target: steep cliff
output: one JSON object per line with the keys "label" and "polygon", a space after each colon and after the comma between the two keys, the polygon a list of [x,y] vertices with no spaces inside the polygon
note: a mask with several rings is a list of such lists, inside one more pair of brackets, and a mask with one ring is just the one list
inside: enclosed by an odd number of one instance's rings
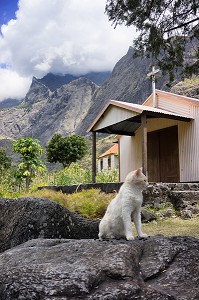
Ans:
{"label": "steep cliff", "polygon": [[0,111],[0,135],[4,137],[16,138],[28,136],[32,136],[40,140],[42,144],[46,144],[55,132],[64,135],[74,134],[78,125],[82,122],[91,105],[93,95],[98,87],[91,81],[85,78],[80,78],[60,87],[60,88],[52,92],[44,85],[33,78],[33,82],[29,91],[24,101],[20,106]]}

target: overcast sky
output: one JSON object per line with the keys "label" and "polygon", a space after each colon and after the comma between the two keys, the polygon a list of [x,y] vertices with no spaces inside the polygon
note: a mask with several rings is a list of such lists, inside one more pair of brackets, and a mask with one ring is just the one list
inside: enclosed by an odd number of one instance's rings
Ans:
{"label": "overcast sky", "polygon": [[[30,85],[33,76],[40,78],[49,72],[67,74],[65,73],[78,74],[82,74],[93,71],[111,71],[118,60],[126,53],[134,38],[135,32],[132,28],[127,28],[124,26],[119,26],[115,29],[108,20],[108,16],[104,14],[106,0],[19,0],[15,18],[8,21],[8,14],[1,26],[0,47],[0,100],[10,97],[20,98],[24,97]],[[10,0],[13,4],[14,11],[17,0]],[[0,6],[9,1],[7,0],[2,0]],[[6,15],[6,7],[3,15]]]}

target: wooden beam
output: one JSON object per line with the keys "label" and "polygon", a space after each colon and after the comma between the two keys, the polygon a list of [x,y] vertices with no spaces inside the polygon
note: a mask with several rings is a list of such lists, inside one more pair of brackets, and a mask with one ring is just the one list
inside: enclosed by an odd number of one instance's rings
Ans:
{"label": "wooden beam", "polygon": [[92,183],[95,183],[96,181],[96,133],[94,130],[92,133]]}
{"label": "wooden beam", "polygon": [[142,164],[143,172],[146,176],[147,174],[147,121],[146,112],[143,112],[141,115],[141,123],[142,139]]}

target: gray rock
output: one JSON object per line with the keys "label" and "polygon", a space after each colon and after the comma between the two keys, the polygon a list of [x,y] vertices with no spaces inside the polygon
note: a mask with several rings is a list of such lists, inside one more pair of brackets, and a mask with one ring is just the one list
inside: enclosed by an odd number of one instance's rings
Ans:
{"label": "gray rock", "polygon": [[141,219],[143,223],[146,223],[157,219],[156,216],[147,210],[143,208],[142,207],[141,214]]}
{"label": "gray rock", "polygon": [[188,190],[186,191],[172,191],[170,195],[171,201],[173,205],[176,209],[183,209],[190,205],[195,205],[193,204],[199,203],[199,192],[198,190],[192,191],[194,190]]}
{"label": "gray rock", "polygon": [[169,218],[167,217],[171,217],[175,212],[174,209],[170,208],[168,209],[163,213],[162,213],[164,217]]}
{"label": "gray rock", "polygon": [[185,209],[181,211],[181,218],[184,219],[188,219],[192,218],[192,214],[191,210],[187,209]]}
{"label": "gray rock", "polygon": [[72,213],[62,206],[52,201],[38,198],[19,198],[14,200],[10,199],[0,199],[0,252],[1,252],[32,239],[39,238],[69,238],[71,239],[98,238],[98,228],[99,222],[86,219],[75,213]]}
{"label": "gray rock", "polygon": [[199,214],[199,208],[195,206],[191,206],[191,205],[186,208],[189,209],[192,213],[193,214]]}
{"label": "gray rock", "polygon": [[35,299],[50,300],[80,299],[91,300],[101,299],[114,300],[118,299],[127,300],[131,299],[158,300],[195,300],[199,299],[199,240],[191,237],[155,237],[142,240],[137,239],[133,241],[105,241],[101,242],[97,240],[60,240],[38,239],[30,241],[5,252],[0,255],[0,300],[24,299],[29,300]]}
{"label": "gray rock", "polygon": [[160,206],[165,203],[170,201],[170,192],[171,188],[169,184],[161,183],[152,183],[154,184],[150,184],[143,192],[143,200],[144,205],[149,205],[152,207],[158,208]]}

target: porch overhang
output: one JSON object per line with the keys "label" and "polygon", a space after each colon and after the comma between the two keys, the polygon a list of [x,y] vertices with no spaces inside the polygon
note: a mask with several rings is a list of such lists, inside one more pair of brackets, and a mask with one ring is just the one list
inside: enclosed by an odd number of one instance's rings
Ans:
{"label": "porch overhang", "polygon": [[[111,100],[102,112],[98,116],[92,124],[88,129],[87,132],[98,132],[103,133],[123,135],[134,136],[137,129],[141,126],[142,114],[146,114],[146,119],[164,118],[171,119],[186,122],[190,122],[193,118],[190,116],[177,114],[172,112],[160,109],[147,106],[129,103],[120,102],[120,101]],[[132,116],[124,117],[119,120],[113,118],[110,123],[102,120],[108,118],[105,111],[110,110],[111,106],[117,107],[123,114],[123,110],[125,109],[132,113]]]}

